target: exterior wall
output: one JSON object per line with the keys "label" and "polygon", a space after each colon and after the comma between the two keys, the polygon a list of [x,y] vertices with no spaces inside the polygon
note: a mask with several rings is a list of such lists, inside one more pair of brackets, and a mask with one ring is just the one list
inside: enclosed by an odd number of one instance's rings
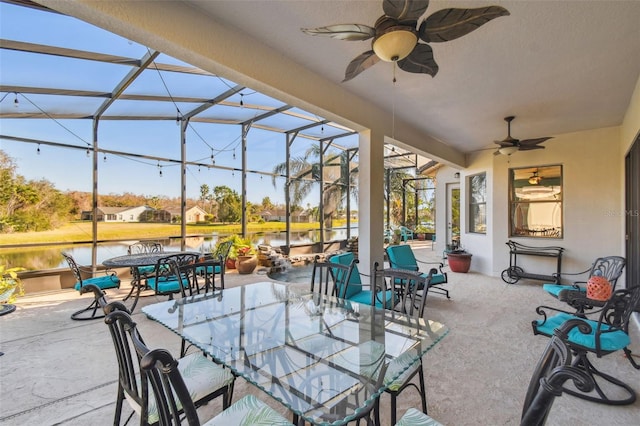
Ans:
{"label": "exterior wall", "polygon": [[[624,255],[624,217],[614,214],[623,205],[624,187],[620,180],[620,160],[624,157],[620,143],[621,127],[614,127],[560,135],[545,143],[546,149],[515,153],[510,156],[494,156],[492,150],[483,151],[468,158],[469,162],[461,177],[461,197],[462,245],[473,254],[472,269],[497,277],[509,264],[509,252],[505,242],[509,240],[508,231],[508,168],[563,164],[563,219],[564,235],[562,239],[544,239],[516,237],[510,239],[529,245],[538,246],[557,245],[565,248],[562,270],[566,272],[576,272],[586,269],[596,257],[610,255]],[[483,171],[487,173],[487,235],[468,233],[466,212],[467,194],[466,177]],[[535,258],[523,258],[525,270],[540,268],[540,273],[553,272],[543,261]],[[442,206],[437,212],[443,219],[438,219],[440,232],[441,222],[446,222],[446,214]]]}

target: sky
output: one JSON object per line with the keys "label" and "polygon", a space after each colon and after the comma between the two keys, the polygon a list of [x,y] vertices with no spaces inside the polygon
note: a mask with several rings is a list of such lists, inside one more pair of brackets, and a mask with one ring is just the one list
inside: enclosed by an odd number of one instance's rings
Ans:
{"label": "sky", "polygon": [[[18,167],[17,173],[31,180],[48,179],[59,189],[92,192],[92,153],[85,150],[93,144],[92,120],[16,119],[3,118],[0,122],[0,148],[13,158]],[[140,59],[147,51],[146,47],[72,18],[0,2],[0,36],[4,39],[43,44]],[[7,85],[110,92],[131,68],[127,66],[42,55],[0,49],[0,84]],[[105,194],[132,193],[150,196],[178,197],[180,193],[180,166],[170,162],[99,153],[99,192]],[[131,121],[101,120],[98,130],[98,143],[100,148],[116,151],[151,155],[163,158],[180,159],[180,125],[173,120]],[[241,169],[241,126],[191,122],[187,132],[187,161]],[[194,97],[210,99],[234,86],[234,82],[211,76],[184,75],[148,69],[124,93],[180,97]],[[76,96],[54,96],[24,93],[0,92],[0,111],[4,113],[19,112],[70,113],[76,111],[95,112],[103,100]],[[285,134],[253,128],[248,132],[247,153],[247,169],[271,173],[274,166],[285,161]],[[188,198],[199,198],[201,185],[206,184],[211,188],[223,184],[241,193],[240,173],[208,167],[189,166],[186,173]],[[174,116],[189,111],[200,104],[185,102],[144,102],[132,100],[117,100],[105,115],[149,114]],[[250,106],[280,106],[284,104],[247,88],[229,99],[233,102],[242,102],[247,106],[241,109],[217,106],[204,113],[204,117],[229,118],[239,114],[248,119],[263,112]],[[254,173],[247,173],[248,200],[258,204],[265,196],[277,203],[284,203],[284,179],[278,177],[275,188],[270,177]],[[292,116],[276,116],[264,123],[275,127],[294,128],[309,122]],[[16,142],[4,136],[22,137],[81,147],[72,149],[41,144]],[[309,141],[299,138],[291,145],[291,157],[302,156],[309,146]],[[321,136],[342,133],[343,129],[326,126],[313,130]],[[356,135],[335,140],[340,146],[355,147],[358,142]],[[319,191],[315,190],[303,201],[303,207],[318,205]],[[156,62],[180,65],[189,65],[161,53]],[[294,113],[321,118],[294,108]]]}

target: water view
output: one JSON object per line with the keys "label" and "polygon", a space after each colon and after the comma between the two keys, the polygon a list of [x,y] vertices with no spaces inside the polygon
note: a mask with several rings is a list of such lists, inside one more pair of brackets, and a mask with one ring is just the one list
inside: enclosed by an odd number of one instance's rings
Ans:
{"label": "water view", "polygon": [[[70,244],[22,248],[6,249],[0,250],[0,260],[11,267],[23,267],[29,270],[43,270],[61,268],[66,268],[67,264],[59,253],[66,252],[72,255],[80,265],[91,265],[92,249],[91,244]],[[98,244],[96,255],[98,264],[109,258],[126,254],[129,245],[139,240],[111,242]],[[217,241],[230,234],[213,234],[209,236],[193,237],[186,239],[186,250],[204,253],[209,252],[216,245]],[[276,247],[286,245],[286,232],[249,233],[248,236],[254,245],[264,244]],[[290,240],[292,245],[314,243],[320,240],[320,231],[306,231],[304,232],[292,232]],[[325,232],[325,241],[340,240],[347,239],[347,229],[343,228]],[[167,252],[180,251],[180,238],[159,240]],[[358,228],[352,226],[350,236],[357,236]]]}

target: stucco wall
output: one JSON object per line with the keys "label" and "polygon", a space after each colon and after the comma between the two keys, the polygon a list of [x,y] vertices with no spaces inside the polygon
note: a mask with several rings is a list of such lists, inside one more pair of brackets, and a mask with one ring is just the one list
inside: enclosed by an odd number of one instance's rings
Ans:
{"label": "stucco wall", "polygon": [[[537,246],[556,245],[564,247],[563,272],[586,270],[596,257],[608,255],[624,255],[621,245],[624,229],[623,215],[618,214],[624,198],[624,186],[620,183],[621,133],[620,127],[614,127],[560,135],[545,143],[546,149],[515,153],[510,156],[494,156],[492,150],[482,151],[468,157],[468,167],[460,174],[462,201],[461,209],[462,229],[461,241],[464,247],[473,254],[472,269],[482,273],[497,276],[509,265],[508,240],[508,168],[559,164],[563,165],[564,202],[563,211],[564,237],[560,239],[511,238],[525,244]],[[487,235],[468,233],[466,202],[468,198],[466,177],[481,172],[487,172],[488,203],[487,208]],[[540,258],[523,259],[526,271],[546,273],[553,272],[553,267]],[[446,214],[441,207],[438,211],[439,233],[444,232]],[[438,182],[440,187],[441,179],[454,173],[454,169],[444,169],[440,172]],[[445,201],[445,189],[441,188],[438,194],[440,200]]]}

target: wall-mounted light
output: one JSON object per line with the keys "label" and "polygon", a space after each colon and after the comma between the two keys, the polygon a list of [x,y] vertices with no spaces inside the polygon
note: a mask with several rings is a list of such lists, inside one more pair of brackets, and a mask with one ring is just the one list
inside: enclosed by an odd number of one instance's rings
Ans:
{"label": "wall-mounted light", "polygon": [[454,175],[455,178],[458,179],[460,178],[460,173],[458,172],[457,171]]}

